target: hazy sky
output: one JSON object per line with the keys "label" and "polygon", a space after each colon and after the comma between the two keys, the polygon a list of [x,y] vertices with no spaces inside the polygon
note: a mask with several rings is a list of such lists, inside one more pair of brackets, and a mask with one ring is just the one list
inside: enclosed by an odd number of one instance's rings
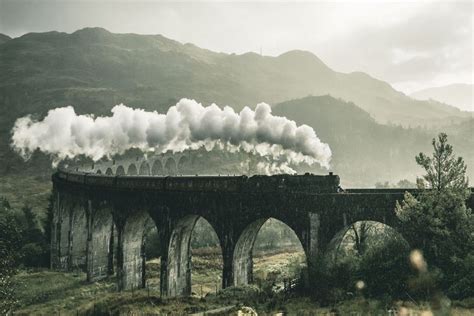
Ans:
{"label": "hazy sky", "polygon": [[473,83],[473,34],[474,6],[472,0],[456,1],[354,1],[314,1],[308,2],[284,1],[235,2],[224,1],[159,1],[65,0],[61,1],[41,0],[34,1],[12,0],[0,0],[0,32],[15,37],[28,32],[38,32],[54,30],[69,32],[88,26],[101,26],[113,32],[149,34],[159,34],[183,42],[188,42],[216,51],[242,53],[249,51],[275,56],[292,49],[304,49],[314,53],[335,70],[345,72],[362,71],[389,82],[395,87],[406,92],[428,87],[454,83]]}

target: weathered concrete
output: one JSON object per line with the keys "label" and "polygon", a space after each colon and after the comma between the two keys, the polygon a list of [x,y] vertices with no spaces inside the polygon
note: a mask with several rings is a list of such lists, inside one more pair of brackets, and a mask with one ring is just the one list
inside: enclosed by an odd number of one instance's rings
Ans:
{"label": "weathered concrete", "polygon": [[87,279],[90,281],[100,280],[108,276],[112,269],[113,260],[114,226],[111,209],[106,205],[98,203],[94,205],[89,201],[89,215],[88,226],[89,228],[87,232],[88,238],[87,261]]}
{"label": "weathered concrete", "polygon": [[143,288],[145,285],[145,255],[144,251],[145,231],[148,225],[152,224],[152,220],[146,212],[138,211],[128,215],[125,221],[120,221],[123,225],[118,226],[118,248],[122,255],[117,263],[117,272],[119,280],[119,287],[127,289],[132,288]]}
{"label": "weathered concrete", "polygon": [[88,231],[87,222],[87,218],[86,209],[87,205],[80,203],[76,203],[73,207],[71,217],[70,215],[69,239],[70,237],[69,244],[70,248],[68,253],[69,257],[68,261],[69,269],[85,268],[87,263],[86,261],[87,255],[87,243],[88,241],[86,232]]}
{"label": "weathered concrete", "polygon": [[233,258],[233,274],[234,278],[233,283],[236,286],[245,285],[253,282],[253,261],[252,252],[255,241],[259,231],[261,227],[267,219],[262,218],[255,221],[246,227],[245,230],[241,233],[239,238],[235,246]]}
{"label": "weathered concrete", "polygon": [[167,274],[168,283],[167,296],[173,297],[189,295],[191,292],[191,253],[190,244],[192,231],[199,217],[195,215],[190,215],[183,218],[177,222],[172,232],[169,245],[168,257]]}
{"label": "weathered concrete", "polygon": [[[88,280],[96,280],[111,274],[115,265],[120,289],[129,289],[144,286],[144,249],[146,225],[155,225],[160,237],[161,251],[161,292],[165,297],[184,296],[191,294],[191,257],[190,244],[191,234],[198,217],[204,217],[216,232],[221,246],[223,259],[222,286],[241,285],[252,282],[252,249],[259,229],[267,219],[274,218],[283,222],[293,230],[301,242],[310,266],[327,250],[331,241],[343,229],[352,223],[363,220],[377,221],[396,228],[398,224],[394,209],[397,200],[402,201],[405,190],[340,190],[338,176],[291,175],[240,177],[164,177],[144,175],[138,176],[108,176],[105,171],[100,174],[89,174],[60,171],[53,175],[55,197],[52,233],[52,267],[58,269],[69,269],[86,261]],[[152,174],[170,162],[155,162],[151,170]],[[84,238],[81,233],[87,236],[85,259],[80,257],[84,252]],[[468,202],[472,208],[474,200],[472,196]]]}

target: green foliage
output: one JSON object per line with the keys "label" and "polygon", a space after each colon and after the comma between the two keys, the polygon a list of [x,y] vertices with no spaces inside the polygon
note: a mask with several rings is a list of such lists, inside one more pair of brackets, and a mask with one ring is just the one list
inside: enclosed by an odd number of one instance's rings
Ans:
{"label": "green foliage", "polygon": [[399,237],[389,238],[379,247],[369,247],[360,260],[360,264],[357,273],[366,284],[365,293],[371,297],[378,297],[387,296],[395,298],[403,295],[407,288],[407,279],[410,274],[410,270],[408,262],[409,248],[405,240]]}
{"label": "green foliage", "polygon": [[454,272],[452,279],[453,280],[448,289],[447,293],[450,297],[461,298],[465,298],[474,297],[474,253],[470,253],[459,263],[455,265],[459,268]]}
{"label": "green foliage", "polygon": [[0,209],[0,216],[2,223],[6,228],[2,229],[1,234],[2,243],[8,245],[14,254],[12,263],[17,267],[20,265],[27,267],[44,267],[49,265],[49,245],[46,237],[35,214],[30,207],[26,206],[19,210],[12,209],[6,199],[2,198],[2,206]]}
{"label": "green foliage", "polygon": [[367,221],[361,221],[352,225],[343,238],[340,245],[329,257],[334,258],[324,264],[328,267],[328,271],[324,272],[328,285],[326,301],[338,301],[350,298],[362,293],[366,297],[382,299],[389,298],[399,298],[403,296],[407,288],[407,280],[410,275],[410,267],[408,263],[409,246],[405,240],[393,229],[380,223]]}
{"label": "green foliage", "polygon": [[[438,135],[438,141],[435,139],[431,140],[434,150],[432,158],[421,152],[416,158],[416,162],[425,169],[426,173],[423,177],[428,184],[430,188],[434,189],[438,191],[449,189],[458,191],[461,194],[468,189],[468,182],[466,176],[466,166],[462,158],[454,156],[452,145],[447,143],[447,136],[444,132]],[[469,193],[464,192],[465,196]]]}
{"label": "green foliage", "polygon": [[466,207],[465,201],[469,195],[468,184],[466,177],[466,167],[462,158],[454,155],[452,146],[447,143],[447,135],[442,133],[438,136],[438,140],[433,139],[432,143],[434,151],[431,158],[421,152],[416,158],[417,163],[424,168],[426,172],[422,181],[418,181],[418,186],[423,192],[416,197],[406,192],[403,203],[397,205],[396,211],[401,223],[400,230],[409,241],[411,246],[421,250],[431,270],[439,269],[439,282],[444,290],[451,289],[449,293],[455,297],[466,295],[468,291],[463,291],[459,289],[460,284],[468,284],[473,281],[468,274],[460,275],[459,271],[464,271],[471,262],[468,258],[474,253],[474,217],[471,210]]}
{"label": "green foliage", "polygon": [[17,264],[20,259],[20,255],[17,249],[21,246],[22,234],[11,209],[8,201],[3,196],[0,200],[0,312],[2,315],[7,314],[12,310],[16,302],[15,284],[13,278],[14,275],[17,269]]}

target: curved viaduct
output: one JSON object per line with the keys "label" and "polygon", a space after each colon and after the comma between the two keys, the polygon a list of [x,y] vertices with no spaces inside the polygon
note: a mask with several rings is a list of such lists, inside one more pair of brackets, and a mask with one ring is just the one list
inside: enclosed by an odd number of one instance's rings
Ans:
{"label": "curved viaduct", "polygon": [[[190,240],[193,228],[199,216],[205,218],[215,230],[221,246],[223,259],[222,287],[252,283],[252,249],[259,229],[268,218],[275,218],[287,224],[296,234],[301,242],[310,266],[323,254],[333,237],[353,223],[362,220],[376,221],[396,227],[398,222],[393,209],[397,200],[403,200],[404,189],[366,189],[340,190],[338,176],[331,174],[324,176],[311,175],[239,176],[192,176],[170,177],[148,176],[118,176],[59,171],[53,175],[54,205],[51,252],[51,264],[53,269],[68,270],[81,266],[87,273],[87,280],[94,281],[116,273],[120,290],[145,286],[144,251],[146,225],[156,225],[161,245],[161,294],[168,297],[191,295],[191,263]],[[472,196],[469,205],[474,206]]]}

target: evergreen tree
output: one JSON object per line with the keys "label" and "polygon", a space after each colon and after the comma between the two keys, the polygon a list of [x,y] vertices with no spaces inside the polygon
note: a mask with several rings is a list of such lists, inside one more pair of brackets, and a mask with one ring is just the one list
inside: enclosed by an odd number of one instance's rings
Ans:
{"label": "evergreen tree", "polygon": [[418,179],[417,184],[421,192],[416,197],[407,192],[403,202],[397,205],[396,211],[401,223],[400,231],[410,243],[412,247],[422,250],[429,266],[433,269],[440,269],[441,281],[443,287],[448,288],[457,282],[460,277],[459,272],[465,270],[465,266],[468,255],[474,253],[474,217],[471,210],[466,207],[465,201],[469,196],[468,181],[466,177],[466,166],[462,158],[454,156],[453,147],[447,143],[447,134],[441,133],[432,143],[434,151],[431,157],[421,153],[416,158],[416,162],[427,171],[422,180]]}

